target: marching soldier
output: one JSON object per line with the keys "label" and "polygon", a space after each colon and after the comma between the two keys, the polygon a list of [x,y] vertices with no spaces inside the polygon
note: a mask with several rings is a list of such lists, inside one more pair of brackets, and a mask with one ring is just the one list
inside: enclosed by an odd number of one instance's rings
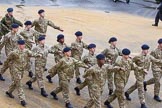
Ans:
{"label": "marching soldier", "polygon": [[63,49],[64,57],[55,65],[53,69],[56,71],[57,71],[59,79],[59,87],[58,87],[54,90],[51,92],[51,94],[55,100],[58,100],[57,94],[61,92],[62,92],[65,103],[66,108],[73,108],[70,102],[69,97],[69,88],[70,80],[73,78],[74,74],[75,67],[76,65],[81,67],[88,68],[88,66],[80,61],[77,60],[69,56],[71,56],[71,49],[67,47]]}
{"label": "marching soldier", "polygon": [[[39,33],[36,31],[32,29],[31,30],[32,22],[31,21],[27,21],[23,24],[25,25],[25,29],[24,30],[20,32],[20,35],[24,38],[26,45],[25,43],[27,49],[28,48],[30,51],[32,48],[33,44],[37,43],[38,45],[38,37],[42,34],[40,33]],[[28,62],[29,62],[27,69],[27,70],[29,73],[29,77],[32,77],[33,75],[31,68],[31,62],[29,58]],[[34,40],[35,38],[35,42]]]}
{"label": "marching soldier", "polygon": [[[0,52],[4,46],[5,47],[5,51],[7,57],[8,56],[10,52],[16,49],[17,49],[17,42],[19,39],[23,39],[23,37],[22,36],[17,34],[19,27],[19,25],[17,24],[12,24],[11,28],[12,26],[12,28],[11,32],[10,32],[2,38],[0,45]],[[6,70],[10,67],[4,65],[0,72],[0,80],[5,81],[5,80],[2,76],[2,75],[5,71]],[[12,74],[11,71],[10,74]]]}
{"label": "marching soldier", "polygon": [[[160,63],[160,65],[156,63],[153,62],[151,66],[153,74],[153,78],[152,78],[149,80],[145,82],[144,83],[144,90],[147,91],[147,90],[146,86],[149,85],[154,84],[154,100],[158,101],[156,102],[161,102],[162,101],[159,96],[160,88],[160,80],[162,76],[162,67]],[[158,44],[158,49],[157,47],[154,51],[153,50],[150,54],[157,59],[162,60],[162,39],[159,39],[158,42],[159,46]]]}
{"label": "marching soldier", "polygon": [[[25,106],[26,105],[26,101],[24,92],[22,87],[22,83],[21,81],[23,77],[23,73],[24,74],[27,63],[28,56],[29,57],[39,57],[42,55],[40,54],[35,54],[30,51],[27,49],[25,49],[25,41],[23,40],[18,40],[18,49],[16,49],[9,54],[6,61],[5,60],[4,65],[8,65],[10,66],[10,70],[12,74],[11,73],[12,78],[13,76],[12,83],[9,88],[6,92],[6,96],[7,94],[10,98],[14,98],[14,95],[13,97],[12,93],[16,88],[18,91],[18,95],[22,106]],[[9,63],[12,62],[12,64]]]}
{"label": "marching soldier", "polygon": [[103,88],[106,82],[107,77],[107,73],[110,67],[111,70],[112,68],[113,67],[109,65],[105,65],[105,56],[103,54],[99,54],[96,56],[97,62],[97,63],[89,69],[87,70],[83,76],[85,78],[91,78],[91,83],[88,84],[88,88],[90,97],[91,99],[89,100],[84,108],[92,108],[90,107],[95,106],[95,108],[101,108],[101,95],[103,91]]}
{"label": "marching soldier", "polygon": [[[82,40],[82,32],[78,31],[75,33],[76,39],[76,41],[71,44],[72,52],[72,57],[78,60],[81,60],[81,57],[83,53],[83,48],[86,48],[87,50],[87,44],[85,44]],[[79,69],[80,68],[76,67],[75,68],[76,81],[79,85],[81,83],[80,74]]]}
{"label": "marching soldier", "polygon": [[143,84],[145,77],[145,73],[146,75],[149,70],[151,61],[153,64],[153,62],[159,64],[157,63],[161,64],[162,62],[162,61],[159,60],[154,58],[154,57],[149,54],[148,55],[149,46],[145,44],[141,46],[142,52],[140,55],[134,57],[133,60],[133,61],[137,66],[142,67],[145,69],[140,71],[135,70],[134,72],[136,79],[136,83],[129,88],[125,93],[126,98],[127,100],[131,100],[131,97],[130,99],[129,94],[131,94],[134,90],[138,89],[138,94],[141,105],[141,108],[147,108],[145,104],[144,88],[143,90],[144,86]]}
{"label": "marching soldier", "polygon": [[38,11],[39,17],[40,15],[39,19],[34,20],[33,25],[32,23],[32,28],[34,26],[36,31],[37,31],[44,34],[45,35],[46,35],[47,29],[48,26],[52,26],[51,27],[60,31],[63,32],[63,30],[59,27],[55,25],[52,21],[45,19],[45,11],[42,9],[41,9]]}
{"label": "marching soldier", "polygon": [[[64,35],[63,34],[59,34],[57,37],[57,42],[59,43],[51,47],[51,49],[54,53],[55,62],[58,63],[64,55],[63,56],[63,52],[62,52],[65,47],[67,47],[67,45],[64,41]],[[51,84],[52,82],[52,77],[54,77],[57,73],[56,71],[56,74],[53,70],[53,68],[52,68],[48,70],[49,75],[46,76],[46,77]]]}
{"label": "marching soldier", "polygon": [[[115,37],[111,37],[108,42],[109,42],[110,46],[111,47],[106,48],[104,51],[100,52],[106,56],[106,63],[113,65],[114,64],[116,60],[119,55],[122,55],[120,50],[116,47],[117,42],[117,38]],[[109,94],[110,96],[113,92],[113,72],[107,74],[108,80],[108,84]]]}
{"label": "marching soldier", "polygon": [[13,8],[8,8],[7,11],[8,13],[5,15],[6,16],[2,18],[1,23],[5,25],[8,29],[9,30],[5,31],[5,35],[6,34],[10,31],[7,31],[12,29],[11,25],[15,23],[16,24],[17,24],[22,27],[23,27],[23,24],[19,21],[14,18],[13,13]]}
{"label": "marching soldier", "polygon": [[32,84],[33,83],[36,81],[37,81],[38,85],[41,90],[41,95],[45,97],[49,96],[48,95],[45,90],[45,86],[43,81],[45,80],[43,79],[44,69],[46,64],[48,53],[53,53],[45,44],[45,36],[41,36],[38,38],[39,44],[31,50],[33,51],[33,52],[42,54],[44,56],[40,58],[35,58],[35,76],[30,79],[30,80],[26,82],[26,85],[28,85],[29,89],[33,90],[31,89],[33,89]]}
{"label": "marching soldier", "polygon": [[[82,59],[83,62],[90,67],[91,67],[96,64],[97,64],[96,56],[95,52],[96,46],[95,44],[89,44],[88,47],[89,52],[87,56],[86,54]],[[81,83],[81,84],[74,88],[74,90],[75,90],[77,95],[80,95],[80,90],[81,90],[88,85],[88,82],[89,84],[91,80],[88,79],[90,78],[86,78],[84,81],[84,82]],[[86,70],[85,71],[86,73]]]}
{"label": "marching soldier", "polygon": [[128,80],[130,73],[131,70],[139,69],[139,70],[143,68],[138,68],[133,62],[131,58],[129,57],[130,53],[130,50],[126,48],[122,50],[122,55],[123,53],[122,57],[119,56],[116,60],[115,65],[114,63],[114,68],[121,68],[121,69],[115,72],[114,73],[114,82],[116,89],[112,95],[108,97],[108,98],[104,103],[107,107],[108,108],[113,108],[110,103],[116,99],[116,98],[118,99],[119,107],[121,108],[125,108],[124,95],[124,89],[128,81]]}

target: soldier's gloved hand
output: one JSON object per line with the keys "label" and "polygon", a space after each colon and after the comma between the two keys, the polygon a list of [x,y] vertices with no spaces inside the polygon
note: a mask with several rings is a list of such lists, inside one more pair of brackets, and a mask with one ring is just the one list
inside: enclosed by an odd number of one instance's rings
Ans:
{"label": "soldier's gloved hand", "polygon": [[120,67],[119,71],[120,70],[125,71],[125,68],[124,67]]}

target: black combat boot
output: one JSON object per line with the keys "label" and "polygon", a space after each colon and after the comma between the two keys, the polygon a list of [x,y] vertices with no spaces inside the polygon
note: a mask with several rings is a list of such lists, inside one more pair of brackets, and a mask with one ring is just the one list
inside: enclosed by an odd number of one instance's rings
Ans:
{"label": "black combat boot", "polygon": [[26,102],[23,100],[22,102],[21,100],[21,105],[25,107],[26,106]]}
{"label": "black combat boot", "polygon": [[125,91],[125,96],[128,101],[131,101],[131,99],[128,93],[126,92]]}
{"label": "black combat boot", "polygon": [[25,83],[27,84],[25,85],[28,85],[28,88],[31,90],[33,90],[32,83],[33,82],[29,81]]}
{"label": "black combat boot", "polygon": [[14,98],[15,97],[11,94],[13,93],[10,93],[7,91],[6,90],[6,95],[10,97],[10,98]]}
{"label": "black combat boot", "polygon": [[81,84],[82,82],[80,78],[77,78],[76,81],[76,83]]}
{"label": "black combat boot", "polygon": [[113,108],[110,103],[109,101],[108,103],[107,99],[104,103],[105,106],[107,106],[107,108]]}
{"label": "black combat boot", "polygon": [[76,91],[76,95],[80,96],[80,89],[77,87],[75,87],[74,90]]}
{"label": "black combat boot", "polygon": [[152,26],[156,26],[157,28],[158,24],[156,23],[154,24],[152,24]]}
{"label": "black combat boot", "polygon": [[4,65],[3,64],[0,60],[0,65]]}
{"label": "black combat boot", "polygon": [[1,74],[0,75],[0,79],[1,81],[5,81],[5,80]]}
{"label": "black combat boot", "polygon": [[70,104],[72,103],[66,103],[65,107],[66,105],[66,108],[72,108],[74,107]]}
{"label": "black combat boot", "polygon": [[49,83],[53,83],[53,82],[50,75],[46,76],[46,78],[47,78]]}
{"label": "black combat boot", "polygon": [[56,94],[57,93],[52,92],[50,93],[56,101],[57,99],[58,101],[58,98]]}
{"label": "black combat boot", "polygon": [[144,91],[147,91],[147,85],[145,80],[143,84],[144,84]]}
{"label": "black combat boot", "polygon": [[113,90],[110,89],[109,91],[109,95],[112,95],[113,91]]}
{"label": "black combat boot", "polygon": [[41,94],[43,97],[47,97],[48,95],[44,89],[45,88],[41,88]]}
{"label": "black combat boot", "polygon": [[142,102],[141,107],[142,108],[147,108],[147,107],[144,102],[143,104]]}
{"label": "black combat boot", "polygon": [[33,76],[33,75],[32,71],[29,71],[29,75],[28,76],[32,78]]}
{"label": "black combat boot", "polygon": [[159,96],[155,95],[154,97],[154,101],[155,100],[158,102],[162,102],[162,101]]}

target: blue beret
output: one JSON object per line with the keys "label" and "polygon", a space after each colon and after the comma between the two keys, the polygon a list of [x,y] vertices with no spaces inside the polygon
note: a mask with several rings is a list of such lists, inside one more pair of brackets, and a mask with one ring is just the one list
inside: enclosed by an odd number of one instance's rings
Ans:
{"label": "blue beret", "polygon": [[63,53],[71,51],[71,48],[67,47],[66,46],[63,50]]}
{"label": "blue beret", "polygon": [[96,57],[96,59],[101,60],[105,59],[105,56],[102,54],[98,54]]}
{"label": "blue beret", "polygon": [[23,24],[26,25],[32,25],[32,22],[31,21],[27,21]]}
{"label": "blue beret", "polygon": [[160,44],[162,43],[162,39],[161,37],[158,41],[159,45]]}
{"label": "blue beret", "polygon": [[88,49],[95,48],[96,48],[96,45],[94,44],[89,44],[88,47]]}
{"label": "blue beret", "polygon": [[59,41],[59,40],[64,38],[64,35],[63,34],[59,34],[57,37],[57,41]]}
{"label": "blue beret", "polygon": [[128,49],[126,48],[122,50],[122,54],[124,55],[128,55],[132,52]]}
{"label": "blue beret", "polygon": [[108,42],[110,43],[113,42],[117,41],[117,38],[115,37],[111,37]]}
{"label": "blue beret", "polygon": [[45,35],[40,35],[38,39],[38,41],[46,40],[45,39]]}
{"label": "blue beret", "polygon": [[21,40],[19,40],[16,42],[20,45],[24,45],[25,43],[25,41],[20,39]]}
{"label": "blue beret", "polygon": [[148,50],[150,47],[146,44],[145,44],[141,46],[141,49],[144,50]]}
{"label": "blue beret", "polygon": [[7,12],[13,12],[13,8],[9,8],[8,7]]}
{"label": "blue beret", "polygon": [[74,34],[77,36],[82,36],[83,35],[81,31],[78,31]]}
{"label": "blue beret", "polygon": [[38,12],[38,14],[40,14],[46,11],[42,10],[44,9],[40,9]]}
{"label": "blue beret", "polygon": [[14,23],[14,24],[11,25],[12,28],[18,28],[19,26],[19,25]]}

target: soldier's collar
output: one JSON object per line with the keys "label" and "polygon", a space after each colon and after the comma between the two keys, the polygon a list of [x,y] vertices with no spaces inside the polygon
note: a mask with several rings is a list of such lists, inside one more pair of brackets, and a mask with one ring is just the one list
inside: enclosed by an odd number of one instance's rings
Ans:
{"label": "soldier's collar", "polygon": [[111,45],[110,44],[110,48],[115,49],[117,47],[115,47]]}

